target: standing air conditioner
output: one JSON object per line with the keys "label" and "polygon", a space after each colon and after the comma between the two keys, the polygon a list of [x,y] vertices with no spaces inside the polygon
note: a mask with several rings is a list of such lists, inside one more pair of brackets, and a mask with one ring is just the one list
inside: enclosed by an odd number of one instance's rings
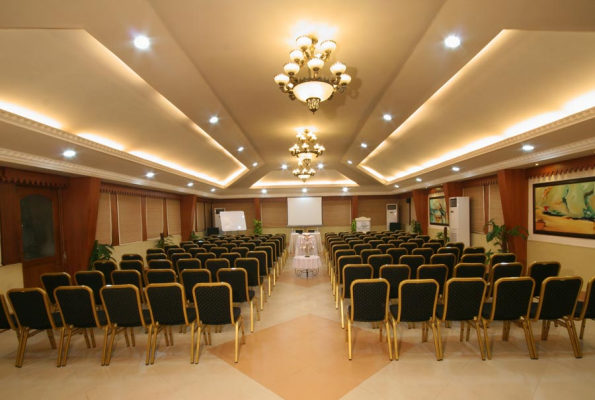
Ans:
{"label": "standing air conditioner", "polygon": [[386,207],[386,220],[387,228],[385,229],[392,231],[397,229],[391,229],[391,223],[393,223],[393,228],[398,221],[398,204],[387,204]]}
{"label": "standing air conditioner", "polygon": [[470,214],[470,206],[469,197],[449,197],[450,215],[450,219],[449,223],[450,227],[450,242],[463,242],[466,247],[471,247]]}

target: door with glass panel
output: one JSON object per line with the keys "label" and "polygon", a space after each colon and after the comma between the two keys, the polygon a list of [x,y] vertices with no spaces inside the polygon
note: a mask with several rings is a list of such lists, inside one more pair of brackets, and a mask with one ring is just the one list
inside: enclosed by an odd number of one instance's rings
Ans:
{"label": "door with glass panel", "polygon": [[17,192],[21,226],[21,250],[23,269],[24,287],[40,287],[40,275],[47,272],[56,272],[61,271],[61,246],[58,190],[27,187],[17,187]]}

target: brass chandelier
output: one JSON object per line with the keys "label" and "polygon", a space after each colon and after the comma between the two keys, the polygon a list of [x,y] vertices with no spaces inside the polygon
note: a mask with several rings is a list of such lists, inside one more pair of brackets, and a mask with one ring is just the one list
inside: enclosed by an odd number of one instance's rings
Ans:
{"label": "brass chandelier", "polygon": [[303,131],[298,133],[296,136],[298,143],[294,144],[289,150],[292,156],[297,157],[299,161],[298,166],[293,172],[293,174],[304,182],[309,178],[315,175],[316,171],[309,166],[313,158],[320,156],[324,153],[325,149],[322,145],[318,144],[316,135],[308,129],[304,129]]}
{"label": "brass chandelier", "polygon": [[308,179],[316,174],[316,170],[311,167],[310,166],[308,160],[305,160],[305,162],[300,161],[298,164],[298,168],[297,168],[293,170],[293,174],[304,182]]}
{"label": "brass chandelier", "polygon": [[[352,77],[345,73],[346,68],[345,64],[338,62],[329,67],[333,77],[328,78],[318,75],[326,62],[330,60],[331,53],[336,49],[336,43],[331,40],[325,40],[318,45],[318,39],[313,36],[300,36],[295,40],[299,48],[290,52],[290,62],[284,65],[284,74],[279,74],[274,78],[283,93],[287,93],[292,101],[296,99],[306,103],[310,111],[314,113],[318,110],[321,102],[331,99],[336,91],[343,94]],[[305,76],[297,77],[302,66],[307,66]]]}

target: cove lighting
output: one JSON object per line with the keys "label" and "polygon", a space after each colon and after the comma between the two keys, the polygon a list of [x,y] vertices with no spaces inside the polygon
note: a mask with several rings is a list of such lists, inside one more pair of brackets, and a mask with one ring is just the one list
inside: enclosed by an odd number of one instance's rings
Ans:
{"label": "cove lighting", "polygon": [[155,173],[153,172],[148,172],[146,175],[147,178],[153,178],[155,175]]}
{"label": "cove lighting", "polygon": [[76,152],[73,150],[67,150],[63,152],[63,156],[68,158],[72,158],[72,157],[76,156]]}
{"label": "cove lighting", "polygon": [[150,47],[150,39],[145,36],[137,36],[134,40],[134,44],[136,48],[143,50],[144,50]]}
{"label": "cove lighting", "polygon": [[0,101],[0,109],[10,112],[10,113],[15,114],[57,129],[62,129],[62,124],[57,121],[33,111],[17,105]]}
{"label": "cove lighting", "polygon": [[454,35],[449,35],[444,41],[445,46],[449,48],[457,48],[461,43],[461,41],[459,37]]}

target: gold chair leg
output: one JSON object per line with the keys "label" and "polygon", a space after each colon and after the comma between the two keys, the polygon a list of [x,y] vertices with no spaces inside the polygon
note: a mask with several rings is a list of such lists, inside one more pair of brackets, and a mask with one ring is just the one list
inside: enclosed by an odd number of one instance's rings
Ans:
{"label": "gold chair leg", "polygon": [[341,326],[343,330],[345,328],[344,315],[344,303],[343,298],[340,302],[340,308]]}
{"label": "gold chair leg", "polygon": [[253,333],[254,331],[254,324],[253,308],[253,303],[254,302],[250,301],[250,332]]}
{"label": "gold chair leg", "polygon": [[347,329],[348,347],[348,352],[349,360],[352,360],[352,347],[351,328],[351,320],[348,320],[347,323]]}
{"label": "gold chair leg", "polygon": [[390,326],[388,320],[387,320],[383,322],[385,322],[387,341],[387,343],[389,351],[389,361],[392,361],[393,358],[392,353],[392,347],[390,333]]}
{"label": "gold chair leg", "polygon": [[196,343],[195,358],[195,362],[193,363],[197,364],[199,363],[200,351],[201,333],[202,327],[199,321],[197,321],[197,326],[198,324],[197,331]]}
{"label": "gold chair leg", "polygon": [[394,355],[394,360],[398,361],[399,359],[398,346],[397,327],[396,320],[393,319],[392,321],[393,335]]}
{"label": "gold chair leg", "polygon": [[439,323],[435,321],[428,322],[431,326],[433,333],[434,339],[435,349],[437,360],[437,361],[441,361],[443,358],[442,347],[441,338],[440,325]]}
{"label": "gold chair leg", "polygon": [[[150,365],[154,364],[155,355],[156,351],[156,345],[159,332],[162,328],[162,327],[157,324],[153,328],[153,337],[151,340],[151,354]],[[167,334],[165,334],[166,338],[166,342],[167,340]]]}
{"label": "gold chair leg", "polygon": [[106,325],[104,328],[104,337],[102,350],[102,354],[101,365],[104,366],[105,366],[107,350],[108,336],[109,329],[109,325]]}
{"label": "gold chair leg", "polygon": [[88,329],[84,328],[82,330],[85,340],[87,348],[87,349],[91,348],[91,346],[87,330]]}
{"label": "gold chair leg", "polygon": [[123,328],[124,336],[125,336],[126,346],[129,347],[130,347],[130,343],[128,335],[128,331],[127,328]]}
{"label": "gold chair leg", "polygon": [[195,327],[196,321],[194,322],[192,322],[190,327],[191,331],[191,339],[190,344],[191,348],[190,352],[191,356],[190,359],[190,363],[193,364],[194,362],[195,339]]}
{"label": "gold chair leg", "polygon": [[60,338],[58,348],[57,367],[61,367],[61,363],[63,348],[65,332],[65,328],[63,326],[60,330]]}
{"label": "gold chair leg", "polygon": [[[106,361],[105,365],[109,365],[111,360],[111,354],[112,354],[115,337],[117,334],[117,325],[114,325],[112,328],[111,334],[108,351],[107,352]],[[148,365],[149,360],[148,357],[148,350],[147,353],[146,365]],[[150,343],[150,339],[148,342]]]}
{"label": "gold chair leg", "polygon": [[260,309],[261,311],[263,310],[265,295],[264,297],[264,292],[263,285],[260,285]]}
{"label": "gold chair leg", "polygon": [[238,338],[239,332],[239,321],[236,321],[235,328],[235,358],[234,360],[236,364],[238,362],[239,348],[239,336]]}
{"label": "gold chair leg", "polygon": [[487,322],[486,320],[482,318],[482,325],[484,332],[484,336],[486,348],[486,352],[488,360],[491,360],[491,354],[490,347],[489,338],[487,330]]}
{"label": "gold chair leg", "polygon": [[574,322],[572,318],[565,317],[564,320],[565,321],[569,336],[572,345],[575,358],[582,358],[582,353],[578,339],[576,330]]}
{"label": "gold chair leg", "polygon": [[580,339],[582,340],[583,338],[586,325],[586,319],[585,317],[582,321],[581,325],[580,334]]}
{"label": "gold chair leg", "polygon": [[466,321],[461,321],[460,324],[460,341],[462,342],[464,339],[464,334]]}
{"label": "gold chair leg", "polygon": [[46,330],[47,335],[52,349],[56,349],[57,348],[56,343],[54,336],[53,330],[51,329],[47,329],[49,330]]}
{"label": "gold chair leg", "polygon": [[530,321],[526,320],[523,318],[521,318],[521,323],[525,332],[527,344],[528,348],[529,348],[530,358],[534,359],[538,359],[537,349],[534,340],[532,329],[530,322]]}
{"label": "gold chair leg", "polygon": [[22,365],[24,359],[24,355],[28,338],[29,336],[29,328],[23,328],[20,333],[19,345],[16,358],[15,366],[20,368]]}
{"label": "gold chair leg", "polygon": [[[479,325],[479,321],[475,317],[473,321],[474,322],[472,322],[476,330],[478,342],[481,357],[485,362],[486,357],[484,352],[483,343],[483,342]],[[469,327],[470,321],[469,323],[468,321],[468,329]]]}
{"label": "gold chair leg", "polygon": [[[68,333],[65,346],[64,353],[62,357],[62,366],[65,366],[67,362],[67,359],[69,351],[73,330],[72,326],[68,328]],[[86,336],[86,332],[85,330],[85,334]]]}

